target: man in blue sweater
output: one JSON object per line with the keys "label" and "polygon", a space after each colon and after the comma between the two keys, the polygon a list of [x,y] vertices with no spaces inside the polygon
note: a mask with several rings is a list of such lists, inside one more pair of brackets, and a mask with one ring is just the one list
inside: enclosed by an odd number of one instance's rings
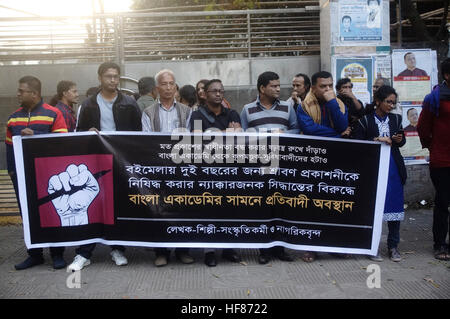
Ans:
{"label": "man in blue sweater", "polygon": [[305,99],[302,103],[302,107],[297,108],[297,117],[300,129],[304,134],[309,135],[331,137],[340,137],[345,136],[348,130],[348,113],[347,108],[341,100],[337,98],[333,89],[333,82],[332,75],[328,72],[322,71],[312,75],[312,85],[311,90],[307,95]]}
{"label": "man in blue sweater", "polygon": [[[313,75],[311,80],[312,86],[310,91],[305,98],[301,106],[297,108],[297,117],[300,128],[303,134],[316,136],[333,137],[344,137],[350,135],[350,129],[348,126],[348,109],[342,101],[336,97],[333,87],[333,81],[332,76],[329,72],[321,71]],[[316,257],[316,253],[309,251],[305,251],[301,259],[306,262],[313,262]],[[346,258],[350,256],[346,254],[336,254],[336,256]]]}

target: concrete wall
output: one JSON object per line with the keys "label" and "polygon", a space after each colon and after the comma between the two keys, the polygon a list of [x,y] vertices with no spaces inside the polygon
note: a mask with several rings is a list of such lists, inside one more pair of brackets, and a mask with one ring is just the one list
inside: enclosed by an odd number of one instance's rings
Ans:
{"label": "concrete wall", "polygon": [[428,204],[433,202],[435,191],[430,178],[429,169],[429,165],[406,165],[408,178],[404,187],[405,201],[409,205],[417,205],[420,201],[425,200]]}

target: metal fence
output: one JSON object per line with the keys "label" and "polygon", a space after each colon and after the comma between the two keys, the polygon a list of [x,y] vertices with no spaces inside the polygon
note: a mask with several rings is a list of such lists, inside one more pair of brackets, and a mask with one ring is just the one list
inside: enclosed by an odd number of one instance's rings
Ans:
{"label": "metal fence", "polygon": [[73,18],[64,17],[52,18],[0,18],[0,65],[23,64],[72,63],[100,62],[111,59],[121,64],[130,61],[180,60],[222,58],[242,58],[280,56],[317,55],[320,51],[320,26],[318,6],[305,6],[304,8],[288,9],[199,12],[147,13],[133,13]]}

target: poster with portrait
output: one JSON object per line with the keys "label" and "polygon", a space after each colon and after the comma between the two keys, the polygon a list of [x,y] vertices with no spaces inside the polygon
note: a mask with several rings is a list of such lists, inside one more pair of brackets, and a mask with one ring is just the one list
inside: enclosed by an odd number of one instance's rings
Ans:
{"label": "poster with portrait", "polygon": [[424,164],[428,163],[429,159],[429,153],[428,149],[423,149],[420,140],[417,129],[417,125],[420,114],[422,109],[421,105],[412,105],[408,106],[402,106],[402,125],[404,130],[406,141],[405,145],[399,149],[404,159],[406,165],[419,164]]}
{"label": "poster with portrait", "polygon": [[423,149],[417,132],[415,127],[422,108],[422,102],[426,95],[430,93],[433,85],[437,83],[437,67],[436,52],[429,49],[404,49],[400,50],[394,50],[392,54],[392,63],[393,85],[398,94],[398,101],[402,110],[403,126],[405,130],[406,144],[400,149],[405,161],[405,165],[420,164],[428,163],[429,159],[429,153],[427,149]]}
{"label": "poster with portrait", "polygon": [[383,78],[388,80],[388,83],[391,83],[391,76],[392,68],[391,55],[389,54],[387,55],[375,55],[374,58],[374,67],[375,79],[378,78]]}
{"label": "poster with portrait", "polygon": [[339,41],[344,42],[352,43],[355,42],[374,42],[383,40],[382,39],[383,0],[341,0],[338,7],[339,27]]}
{"label": "poster with portrait", "polygon": [[398,94],[398,101],[404,105],[421,105],[422,102],[426,94],[430,93],[432,84],[431,79],[432,69],[432,64],[433,60],[431,54],[431,50],[427,49],[419,50],[394,50],[392,54],[392,62],[393,86],[396,90]]}
{"label": "poster with portrait", "polygon": [[336,82],[342,78],[350,78],[353,85],[352,92],[364,105],[371,102],[371,89],[373,81],[373,57],[355,57],[333,56],[333,62],[334,78]]}

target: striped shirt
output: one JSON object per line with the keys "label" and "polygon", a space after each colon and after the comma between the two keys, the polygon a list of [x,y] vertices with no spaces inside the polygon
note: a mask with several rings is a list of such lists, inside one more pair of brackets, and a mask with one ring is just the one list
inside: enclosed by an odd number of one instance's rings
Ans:
{"label": "striped shirt", "polygon": [[258,95],[257,100],[249,104],[245,105],[241,113],[241,124],[243,129],[253,128],[258,131],[265,130],[269,131],[274,130],[281,130],[287,133],[296,134],[300,132],[299,127],[294,109],[285,101],[275,100],[271,108],[267,110],[261,103]]}
{"label": "striped shirt", "polygon": [[69,106],[65,104],[61,101],[57,101],[59,102],[54,106],[57,108],[61,111],[62,114],[66,123],[67,128],[69,132],[74,132],[76,127],[76,120],[75,113],[72,107]]}
{"label": "striped shirt", "polygon": [[8,171],[15,171],[15,167],[13,150],[12,139],[13,136],[20,136],[23,129],[28,128],[32,129],[35,134],[62,133],[68,132],[64,118],[60,111],[56,108],[42,102],[42,100],[29,112],[22,107],[21,107],[10,116],[7,122],[6,140],[5,140],[7,152],[7,161]]}

